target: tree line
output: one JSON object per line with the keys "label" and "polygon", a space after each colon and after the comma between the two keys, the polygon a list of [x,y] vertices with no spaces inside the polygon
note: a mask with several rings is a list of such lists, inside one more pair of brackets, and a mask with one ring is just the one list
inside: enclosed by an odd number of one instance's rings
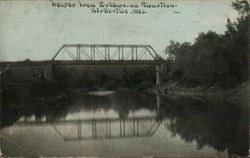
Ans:
{"label": "tree line", "polygon": [[193,44],[189,42],[180,43],[174,41],[170,41],[170,45],[165,50],[166,54],[169,55],[173,63],[172,67],[170,72],[169,79],[176,81],[179,85],[187,87],[205,86],[209,87],[228,88],[232,88],[244,82],[248,79],[248,55],[249,33],[248,27],[249,25],[249,3],[245,0],[237,0],[234,2],[232,2],[232,7],[239,13],[239,17],[234,22],[227,18],[226,30],[223,34],[219,34],[213,31],[204,32],[200,33]]}

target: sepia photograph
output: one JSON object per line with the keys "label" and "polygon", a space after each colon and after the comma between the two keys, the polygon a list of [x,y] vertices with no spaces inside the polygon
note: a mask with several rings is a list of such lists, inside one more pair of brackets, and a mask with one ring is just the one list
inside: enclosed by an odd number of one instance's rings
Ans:
{"label": "sepia photograph", "polygon": [[0,4],[0,151],[0,157],[107,157],[152,158],[250,158],[250,141],[250,125],[249,121],[250,97],[249,65],[250,57],[249,49],[250,43],[250,4],[248,0],[37,0],[2,0]]}

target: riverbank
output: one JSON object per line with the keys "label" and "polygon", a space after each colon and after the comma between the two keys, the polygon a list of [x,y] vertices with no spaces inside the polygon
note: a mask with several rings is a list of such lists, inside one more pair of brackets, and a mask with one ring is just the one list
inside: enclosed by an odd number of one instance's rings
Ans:
{"label": "riverbank", "polygon": [[75,93],[83,92],[102,91],[107,91],[126,92],[140,92],[153,93],[162,95],[173,96],[178,96],[197,97],[201,97],[205,96],[212,97],[231,97],[235,98],[240,97],[244,97],[248,96],[248,90],[250,90],[250,82],[244,82],[244,83],[236,87],[229,89],[224,89],[212,87],[199,86],[190,88],[178,86],[174,86],[170,88],[151,88],[139,89],[123,88],[119,88],[107,89],[103,88],[97,89],[71,89],[68,91]]}
{"label": "riverbank", "polygon": [[155,93],[158,93],[164,95],[170,95],[189,96],[205,96],[220,97],[231,96],[235,97],[242,96],[248,96],[248,91],[250,88],[250,81],[246,82],[244,82],[244,83],[234,88],[230,89],[224,89],[212,87],[209,87],[201,86],[189,88],[185,87],[176,86],[168,88],[153,89],[154,94]]}

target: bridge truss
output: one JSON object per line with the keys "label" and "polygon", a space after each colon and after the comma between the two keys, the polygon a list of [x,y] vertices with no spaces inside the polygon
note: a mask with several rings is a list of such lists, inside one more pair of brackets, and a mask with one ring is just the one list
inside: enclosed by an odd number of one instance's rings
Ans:
{"label": "bridge truss", "polygon": [[19,121],[15,123],[15,126],[29,127],[30,126],[52,126],[61,138],[65,141],[79,141],[97,139],[110,139],[121,138],[144,137],[150,137],[154,135],[160,124],[160,122],[156,121],[155,116],[145,116],[143,117],[136,117],[123,119],[117,118],[111,118],[93,119],[71,120],[49,121],[51,122],[37,121]]}
{"label": "bridge truss", "polygon": [[79,44],[64,44],[57,52],[52,59],[52,62],[70,60],[76,62],[87,61],[92,62],[99,61],[103,61],[107,63],[109,61],[138,61],[136,62],[145,61],[158,61],[163,60],[150,45],[101,45]]}

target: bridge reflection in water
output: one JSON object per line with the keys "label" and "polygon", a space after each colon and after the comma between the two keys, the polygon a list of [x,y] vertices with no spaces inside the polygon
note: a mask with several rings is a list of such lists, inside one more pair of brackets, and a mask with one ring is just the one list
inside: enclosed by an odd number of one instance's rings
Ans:
{"label": "bridge reflection in water", "polygon": [[118,138],[141,137],[150,137],[154,135],[160,124],[160,123],[155,120],[155,117],[151,116],[145,116],[143,117],[135,117],[123,119],[115,118],[92,119],[70,120],[63,120],[51,122],[35,121],[18,121],[14,126],[26,126],[24,127],[33,126],[52,126],[59,135],[65,141],[78,141],[96,139],[111,139]]}
{"label": "bridge reflection in water", "polygon": [[[47,156],[52,156],[56,155],[63,156],[95,155],[110,156],[130,156],[153,155],[169,157],[227,157],[234,155],[246,155],[248,147],[248,114],[245,107],[236,102],[219,99],[179,97],[162,97],[149,94],[131,93],[122,92],[108,95],[98,95],[80,94],[69,96],[66,100],[58,101],[51,101],[46,97],[47,104],[35,100],[29,103],[21,104],[9,104],[4,106],[5,114],[3,118],[7,118],[12,114],[17,117],[13,118],[12,122],[3,122],[5,126],[2,132],[3,140],[3,151],[15,155],[28,156],[26,152],[20,153],[19,149],[13,149],[12,145],[9,139],[27,149],[33,148],[35,150],[28,153],[31,155],[39,155],[41,152]],[[19,111],[18,115],[15,111]]]}

